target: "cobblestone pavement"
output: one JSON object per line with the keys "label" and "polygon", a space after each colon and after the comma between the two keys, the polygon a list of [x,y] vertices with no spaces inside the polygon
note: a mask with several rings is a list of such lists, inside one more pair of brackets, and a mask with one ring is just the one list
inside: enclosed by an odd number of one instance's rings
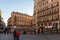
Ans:
{"label": "cobblestone pavement", "polygon": [[[42,34],[44,35],[38,34],[29,34],[23,35],[25,34],[21,34],[19,38],[21,39],[19,40],[60,40],[60,34],[52,34],[46,35]],[[6,35],[1,33],[0,34],[0,40],[13,40],[13,35],[10,33]]]}

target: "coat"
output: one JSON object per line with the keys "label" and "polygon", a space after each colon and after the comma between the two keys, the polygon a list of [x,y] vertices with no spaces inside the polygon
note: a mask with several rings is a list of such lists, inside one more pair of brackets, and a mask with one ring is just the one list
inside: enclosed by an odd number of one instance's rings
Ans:
{"label": "coat", "polygon": [[17,38],[20,34],[19,32],[16,32],[16,33]]}

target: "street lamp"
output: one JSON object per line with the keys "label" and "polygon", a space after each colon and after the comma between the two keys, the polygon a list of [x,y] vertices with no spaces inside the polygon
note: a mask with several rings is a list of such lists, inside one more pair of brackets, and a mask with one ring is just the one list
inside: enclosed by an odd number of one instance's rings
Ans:
{"label": "street lamp", "polygon": [[16,26],[14,26],[14,30],[16,30]]}
{"label": "street lamp", "polygon": [[14,30],[16,27],[17,26],[14,26]]}

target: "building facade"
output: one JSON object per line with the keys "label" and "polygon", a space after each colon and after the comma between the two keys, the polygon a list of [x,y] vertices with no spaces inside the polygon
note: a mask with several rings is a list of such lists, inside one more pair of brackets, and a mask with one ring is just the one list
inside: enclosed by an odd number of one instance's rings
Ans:
{"label": "building facade", "polygon": [[24,29],[32,29],[32,20],[33,16],[30,16],[26,14],[16,12],[12,12],[11,15],[11,16],[8,20],[8,26],[9,28],[13,28]]}
{"label": "building facade", "polygon": [[0,9],[0,32],[1,30],[4,31],[6,26],[2,17],[2,13]]}
{"label": "building facade", "polygon": [[36,16],[36,20],[37,20],[36,24],[38,28],[42,28],[37,30],[43,30],[41,32],[45,31],[45,29],[53,30],[51,29],[54,28],[57,30],[59,30],[60,28],[60,24],[59,26],[60,22],[60,0],[34,0],[34,13]]}

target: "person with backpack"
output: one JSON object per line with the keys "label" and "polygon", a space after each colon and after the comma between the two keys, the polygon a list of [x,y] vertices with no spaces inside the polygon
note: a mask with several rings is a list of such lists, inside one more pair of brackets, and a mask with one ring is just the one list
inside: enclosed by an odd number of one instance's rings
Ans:
{"label": "person with backpack", "polygon": [[19,40],[19,35],[20,35],[19,31],[16,31],[16,36],[17,40]]}

